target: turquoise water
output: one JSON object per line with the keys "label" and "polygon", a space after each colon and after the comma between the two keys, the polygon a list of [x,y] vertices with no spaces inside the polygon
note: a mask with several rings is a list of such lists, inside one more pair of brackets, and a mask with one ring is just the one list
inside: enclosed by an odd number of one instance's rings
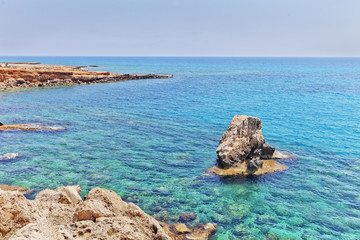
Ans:
{"label": "turquoise water", "polygon": [[[360,239],[360,59],[252,58],[140,58],[22,57],[12,58],[0,57],[0,61],[32,61],[46,63],[76,65],[102,65],[99,69],[122,73],[153,73],[174,74],[174,78],[123,82],[55,88],[13,90],[0,93],[0,121],[8,123],[27,123],[36,122],[69,127],[65,132],[0,132],[0,154],[12,152],[19,153],[21,157],[13,160],[0,162],[0,183],[19,185],[37,190],[79,184],[83,190],[83,195],[92,188],[97,186],[112,189],[128,201],[133,201],[145,211],[160,220],[170,223],[176,221],[178,216],[187,212],[197,212],[198,218],[193,224],[212,222],[219,223],[219,229],[213,239]],[[263,122],[263,134],[267,142],[280,150],[285,150],[297,155],[299,159],[282,161],[290,170],[247,179],[208,177],[201,175],[216,162],[216,150],[218,142],[235,113],[260,117]]]}

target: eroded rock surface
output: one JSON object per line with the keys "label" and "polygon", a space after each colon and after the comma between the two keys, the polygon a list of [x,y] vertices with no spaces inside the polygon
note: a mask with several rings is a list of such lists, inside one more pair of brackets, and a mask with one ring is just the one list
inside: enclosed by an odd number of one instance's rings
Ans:
{"label": "eroded rock surface", "polygon": [[211,236],[217,231],[218,225],[213,223],[210,223],[202,224],[195,228],[191,229],[188,228],[185,224],[181,223],[170,225],[160,222],[162,223],[160,223],[163,228],[170,237],[175,240],[202,240],[207,239]]}
{"label": "eroded rock surface", "polygon": [[24,188],[20,186],[11,186],[3,184],[0,184],[0,190],[7,191],[16,191],[22,193],[26,193],[27,189]]}
{"label": "eroded rock surface", "polygon": [[5,154],[1,156],[0,157],[0,161],[4,160],[8,160],[16,158],[20,155],[16,153],[8,153],[6,154]]}
{"label": "eroded rock surface", "polygon": [[[179,225],[176,229],[182,233],[174,232],[173,227],[164,223],[160,223],[143,211],[133,203],[126,203],[115,192],[105,189],[95,188],[91,190],[84,200],[80,197],[80,187],[76,186],[60,187],[54,190],[44,190],[39,193],[34,200],[29,200],[24,197],[22,189],[13,189],[0,186],[0,239],[5,239],[18,240],[23,239],[32,240],[45,239],[49,240],[72,239],[98,239],[157,240],[184,239],[194,239],[205,240],[216,230],[217,224],[201,225],[195,229],[189,229],[185,226]],[[186,236],[191,236],[197,238],[182,238]]]}
{"label": "eroded rock surface", "polygon": [[44,126],[41,124],[33,123],[29,123],[31,124],[4,124],[0,126],[0,131],[14,131],[18,130],[23,131],[29,131],[44,130],[57,131],[66,129],[65,127],[55,126]]}
{"label": "eroded rock surface", "polygon": [[271,159],[275,156],[280,158],[286,156],[283,154],[279,154],[275,149],[275,148],[265,143],[265,140],[262,134],[262,123],[260,119],[254,117],[241,115],[243,116],[235,115],[221,139],[217,151],[218,158],[217,159],[218,165],[207,170],[218,175],[259,175],[271,172],[279,171],[287,169],[287,167]]}

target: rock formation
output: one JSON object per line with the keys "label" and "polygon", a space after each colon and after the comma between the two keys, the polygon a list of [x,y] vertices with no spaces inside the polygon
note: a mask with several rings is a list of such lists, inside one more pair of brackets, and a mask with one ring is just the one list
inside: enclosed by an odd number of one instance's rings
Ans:
{"label": "rock formation", "polygon": [[174,240],[200,240],[207,239],[217,230],[218,226],[217,224],[211,223],[202,224],[197,227],[193,229],[189,229],[186,225],[182,223],[178,223],[171,225],[166,224],[164,223],[160,223],[163,228],[168,235]]}
{"label": "rock formation", "polygon": [[35,87],[43,87],[86,84],[131,80],[161,78],[168,78],[173,77],[170,75],[163,75],[147,74],[143,75],[129,74],[114,74],[107,72],[88,71],[83,67],[77,67],[56,65],[52,65],[28,63],[10,63],[6,66],[0,67],[0,89]]}
{"label": "rock formation", "polygon": [[7,191],[16,191],[22,193],[26,193],[27,191],[28,190],[20,186],[12,186],[1,184],[0,185],[0,190]]}
{"label": "rock formation", "polygon": [[207,171],[220,175],[259,175],[271,172],[284,170],[288,168],[271,159],[275,157],[278,158],[287,157],[289,156],[282,155],[275,151],[275,148],[265,143],[265,139],[262,135],[262,124],[259,118],[248,116],[241,116],[235,115],[226,131],[223,135],[219,143],[219,145],[216,151],[218,156],[217,160],[219,167],[212,167]]}
{"label": "rock formation", "polygon": [[0,157],[0,161],[4,160],[8,160],[16,158],[20,155],[16,153],[8,153],[6,154],[5,154],[1,156]]}
{"label": "rock formation", "polygon": [[[79,186],[60,187],[55,190],[44,190],[39,193],[34,200],[28,200],[23,196],[24,188],[0,187],[0,238],[5,240],[38,239],[56,240],[61,239],[118,239],[139,240],[137,239],[152,240],[189,239],[207,239],[217,228],[217,224],[205,224],[193,229],[189,229],[185,226],[170,226],[164,223],[160,223],[150,216],[145,213],[138,207],[132,203],[126,203],[115,192],[105,189],[95,188],[91,190],[84,200],[80,197],[80,190]],[[183,231],[183,233],[179,233],[174,230]]]}
{"label": "rock formation", "polygon": [[45,130],[56,131],[63,130],[67,129],[65,127],[53,126],[43,126],[42,124],[32,123],[30,124],[6,124],[0,125],[0,131],[12,131],[17,130],[26,131]]}

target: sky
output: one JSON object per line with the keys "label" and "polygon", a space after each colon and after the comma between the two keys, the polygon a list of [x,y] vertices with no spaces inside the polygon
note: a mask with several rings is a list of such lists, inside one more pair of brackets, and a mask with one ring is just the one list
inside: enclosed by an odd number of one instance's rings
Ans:
{"label": "sky", "polygon": [[227,56],[272,57],[360,57],[360,0],[354,0],[101,0],[0,0],[0,56]]}

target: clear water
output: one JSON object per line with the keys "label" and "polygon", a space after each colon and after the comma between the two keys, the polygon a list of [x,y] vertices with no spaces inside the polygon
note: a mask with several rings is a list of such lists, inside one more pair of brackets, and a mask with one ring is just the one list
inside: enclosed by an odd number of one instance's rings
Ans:
{"label": "clear water", "polygon": [[[0,154],[12,152],[22,154],[18,159],[0,162],[0,183],[20,185],[38,190],[66,185],[80,184],[84,195],[93,187],[102,187],[114,190],[128,201],[133,201],[148,213],[163,221],[174,222],[181,213],[196,212],[199,218],[195,223],[214,222],[219,224],[219,229],[213,239],[360,239],[360,59],[222,58],[127,58],[1,57],[0,61],[35,61],[46,63],[76,65],[102,65],[99,69],[122,73],[153,73],[174,74],[174,78],[120,82],[103,84],[41,89],[28,89],[0,92],[0,121],[8,123],[26,123],[39,122],[48,125],[66,126],[69,130],[58,132],[0,132]],[[289,166],[289,170],[251,179],[224,179],[201,176],[215,161],[218,141],[235,114],[252,115],[263,119],[263,133],[267,142],[280,150],[285,150],[297,155],[300,159],[281,162]]]}

